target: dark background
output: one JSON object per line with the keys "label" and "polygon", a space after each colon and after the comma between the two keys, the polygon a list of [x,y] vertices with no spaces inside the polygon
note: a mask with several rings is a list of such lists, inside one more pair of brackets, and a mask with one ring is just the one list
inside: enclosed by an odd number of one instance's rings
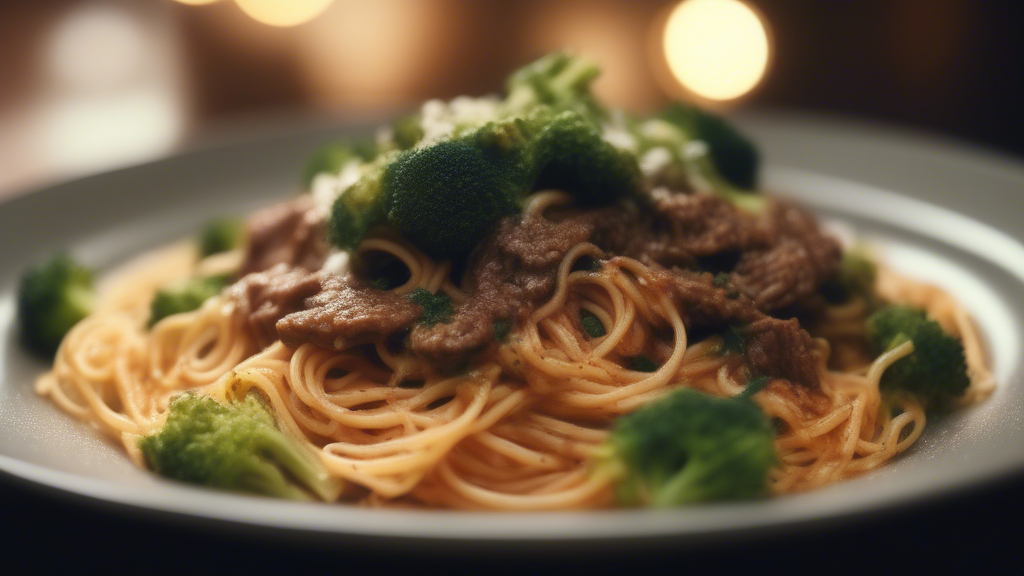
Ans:
{"label": "dark background", "polygon": [[[565,43],[618,58],[601,90],[615,104],[641,110],[654,108],[671,98],[652,73],[645,47],[653,20],[673,1],[484,2],[424,0],[412,25],[428,29],[402,50],[422,52],[423,62],[395,57],[408,66],[407,75],[364,85],[338,74],[316,38],[329,43],[331,19],[343,28],[347,10],[359,9],[359,3],[340,1],[319,19],[296,28],[272,29],[248,20],[230,0],[196,8],[162,0],[123,2],[0,1],[0,197],[57,178],[101,170],[124,162],[115,153],[70,173],[52,159],[37,160],[39,130],[31,120],[39,107],[63,89],[48,80],[43,55],[49,33],[70,11],[95,4],[129,7],[164,35],[161,45],[175,55],[165,88],[173,92],[183,108],[176,131],[148,152],[155,157],[197,143],[211,135],[281,118],[359,118],[386,116],[429,98],[497,91],[507,70]],[[693,546],[665,541],[645,550],[586,549],[582,552],[520,549],[449,555],[326,538],[280,540],[277,536],[139,514],[65,498],[0,475],[0,508],[7,535],[0,537],[0,557],[15,565],[69,567],[87,564],[125,570],[261,568],[302,572],[311,568],[332,570],[464,568],[530,570],[589,568],[643,572],[660,560],[673,572],[740,570],[803,572],[820,571],[965,569],[974,572],[1001,567],[1022,573],[1017,548],[1022,530],[1024,482],[1018,476],[994,485],[870,517],[745,538],[734,536]],[[819,112],[930,133],[1024,158],[1019,89],[1014,85],[1022,70],[1024,42],[1012,3],[929,0],[838,2],[753,0],[771,26],[775,56],[764,82],[751,94],[726,108]],[[367,32],[366,46],[386,46],[416,29],[386,23]],[[391,0],[388,10],[413,10],[399,0]],[[386,9],[374,18],[390,19]]]}

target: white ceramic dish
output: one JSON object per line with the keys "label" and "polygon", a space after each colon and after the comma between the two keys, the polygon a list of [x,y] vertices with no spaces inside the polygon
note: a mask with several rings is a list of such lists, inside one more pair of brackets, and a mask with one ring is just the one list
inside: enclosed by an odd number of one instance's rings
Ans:
{"label": "white ceramic dish", "polygon": [[34,394],[31,382],[46,367],[20,351],[14,326],[13,290],[24,267],[65,246],[87,263],[101,268],[188,234],[211,216],[245,212],[293,192],[304,157],[339,130],[309,130],[189,152],[164,160],[51,187],[0,204],[0,472],[80,497],[126,506],[140,512],[164,512],[187,519],[214,519],[232,525],[375,539],[411,539],[434,542],[551,543],[668,539],[687,541],[830,521],[919,501],[1024,470],[1024,244],[1024,166],[1012,160],[917,136],[814,118],[759,115],[740,119],[741,125],[761,143],[767,159],[766,187],[803,202],[826,218],[844,221],[882,248],[891,265],[948,288],[966,304],[985,334],[999,388],[987,401],[930,424],[919,444],[881,471],[815,492],[749,503],[703,506],[667,511],[628,510],[590,513],[496,514],[361,509],[343,505],[304,504],[215,492],[164,481],[132,466],[118,447]]}

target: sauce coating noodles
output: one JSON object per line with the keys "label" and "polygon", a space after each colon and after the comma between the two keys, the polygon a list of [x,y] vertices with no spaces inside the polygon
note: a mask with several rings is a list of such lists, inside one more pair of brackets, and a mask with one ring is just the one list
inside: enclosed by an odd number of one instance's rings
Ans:
{"label": "sauce coating noodles", "polygon": [[[337,477],[348,481],[338,498],[376,505],[394,502],[467,509],[544,510],[613,506],[612,478],[592,465],[613,420],[674,389],[688,386],[718,397],[734,396],[744,389],[718,335],[691,342],[677,303],[659,289],[647,265],[626,257],[609,258],[598,272],[573,268],[583,257],[606,258],[598,247],[584,242],[571,249],[559,265],[555,295],[532,312],[525,324],[476,358],[470,371],[456,376],[440,374],[406,350],[397,350],[385,338],[334,352],[307,343],[291,349],[280,342],[260,350],[235,302],[225,293],[206,302],[199,310],[170,317],[145,329],[148,301],[157,287],[192,274],[198,265],[189,246],[175,247],[153,255],[110,281],[99,311],[74,327],[62,343],[52,370],[39,379],[35,388],[68,412],[119,439],[139,466],[144,465],[136,441],[162,427],[171,397],[190,389],[224,402],[241,397],[255,387],[269,400],[280,428],[297,439]],[[794,387],[771,384],[753,398],[776,424],[779,461],[771,476],[771,491],[782,494],[823,486],[875,469],[912,445],[925,428],[925,409],[910,395],[881,395],[878,382],[884,369],[913,349],[909,342],[871,360],[844,345],[846,339],[863,337],[866,303],[857,300],[827,309],[814,341],[821,389],[796,393]],[[876,288],[888,300],[920,306],[964,343],[972,384],[963,402],[975,402],[993,389],[978,336],[963,310],[946,293],[882,269]],[[365,239],[358,250],[388,253],[406,265],[410,279],[394,291],[407,294],[418,288],[445,294],[458,305],[468,295],[450,280],[450,267],[393,238]],[[645,350],[658,350],[666,360],[652,373],[630,369],[625,360]],[[579,330],[580,309],[595,315],[606,328],[606,335],[592,339]],[[529,198],[525,212],[539,214],[560,201],[558,195],[539,193]]]}

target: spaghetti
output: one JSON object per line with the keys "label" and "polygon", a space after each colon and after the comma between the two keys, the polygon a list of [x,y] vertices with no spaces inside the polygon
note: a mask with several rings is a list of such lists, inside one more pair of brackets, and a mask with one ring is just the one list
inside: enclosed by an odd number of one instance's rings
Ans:
{"label": "spaghetti", "polygon": [[[579,243],[558,264],[555,292],[506,340],[478,355],[467,374],[444,375],[406,350],[395,351],[386,338],[336,351],[307,343],[291,348],[278,341],[261,350],[230,291],[207,301],[198,311],[171,316],[147,330],[144,324],[148,299],[157,287],[211,263],[196,261],[189,247],[178,247],[153,255],[112,281],[99,311],[76,326],[61,345],[52,370],[38,380],[36,389],[69,413],[120,439],[135,462],[144,465],[136,442],[162,426],[171,397],[192,390],[227,403],[256,388],[269,402],[282,430],[300,441],[346,487],[337,497],[370,505],[393,503],[475,509],[536,510],[607,507],[613,504],[612,478],[592,465],[614,419],[683,386],[717,396],[734,396],[744,388],[719,335],[692,341],[678,303],[658,286],[653,270],[635,259],[609,256],[592,243]],[[771,490],[780,494],[816,488],[875,469],[913,445],[925,427],[925,410],[911,395],[881,394],[878,381],[887,367],[913,350],[909,342],[874,359],[865,358],[845,342],[863,337],[864,301],[827,308],[814,343],[820,386],[813,391],[774,382],[753,398],[777,426],[776,448],[781,460],[771,474]],[[877,290],[889,299],[922,307],[963,341],[973,384],[964,402],[977,401],[992,389],[976,331],[960,308],[943,292],[884,271]],[[359,250],[390,254],[409,270],[408,281],[393,290],[402,294],[418,289],[444,293],[457,303],[467,300],[467,292],[451,280],[448,264],[434,261],[407,243],[386,237],[370,237]],[[653,373],[630,369],[624,359],[655,349],[664,360]],[[526,214],[539,215],[565,199],[555,193],[537,193],[528,200]],[[606,335],[592,339],[578,328],[580,309],[595,315],[606,328]],[[577,268],[583,257],[603,261],[599,272]]]}

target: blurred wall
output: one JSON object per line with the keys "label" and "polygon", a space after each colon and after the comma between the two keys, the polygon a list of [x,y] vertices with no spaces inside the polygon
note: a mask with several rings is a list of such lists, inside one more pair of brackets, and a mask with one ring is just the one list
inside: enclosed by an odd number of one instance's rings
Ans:
{"label": "blurred wall", "polygon": [[[602,62],[605,72],[596,89],[610,103],[640,111],[660,106],[671,97],[652,70],[651,42],[655,21],[677,2],[670,0],[584,0],[499,2],[462,0],[335,0],[309,22],[288,28],[261,23],[239,8],[246,0],[223,0],[196,6],[173,0],[9,0],[0,4],[0,189],[28,185],[44,176],[100,169],[161,154],[223,124],[272,115],[320,113],[361,118],[383,117],[412,107],[425,98],[496,92],[508,70],[548,51],[567,46]],[[977,142],[1019,156],[1024,155],[1017,92],[1010,81],[1019,74],[1024,39],[1012,27],[1011,3],[923,0],[848,2],[750,0],[768,22],[775,55],[762,85],[732,106],[812,110],[898,124]],[[128,16],[96,20],[87,14],[104,11]],[[89,79],[105,75],[112,86]]]}

